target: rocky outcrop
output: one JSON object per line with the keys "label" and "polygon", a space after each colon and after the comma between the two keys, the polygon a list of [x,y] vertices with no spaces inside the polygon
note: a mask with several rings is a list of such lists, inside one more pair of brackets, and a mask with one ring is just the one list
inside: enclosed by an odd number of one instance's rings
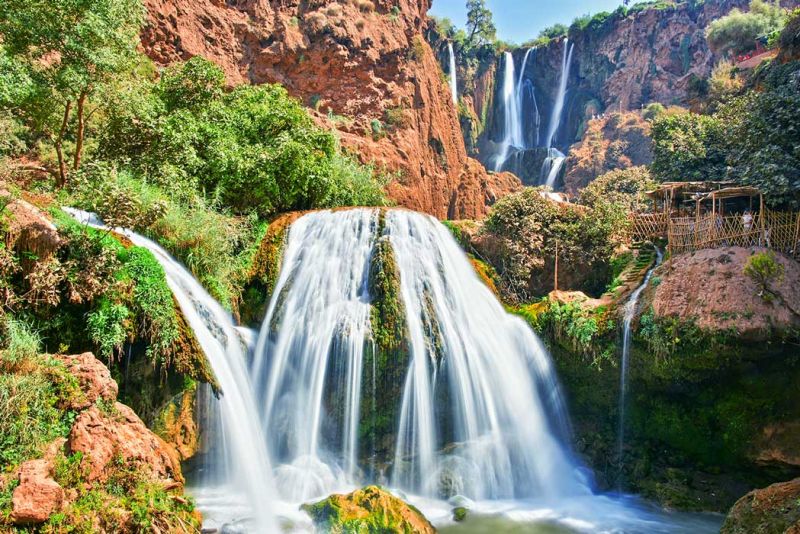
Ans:
{"label": "rocky outcrop", "polygon": [[70,432],[66,446],[68,453],[82,453],[87,472],[87,480],[91,482],[104,482],[108,477],[107,469],[112,463],[146,466],[149,472],[155,479],[168,484],[182,484],[183,482],[178,455],[174,449],[147,428],[131,409],[120,403],[116,403],[103,412],[98,406],[93,406],[79,415]]}
{"label": "rocky outcrop", "polygon": [[339,534],[350,532],[369,532],[433,534],[437,532],[431,524],[417,509],[377,486],[370,486],[346,495],[332,495],[326,499],[314,504],[307,504],[300,507],[311,516],[317,528],[321,531]]}
{"label": "rocky outcrop", "polygon": [[447,218],[478,217],[487,211],[487,203],[520,185],[513,177],[491,175],[468,159],[460,131],[457,113],[432,51],[422,36],[431,0],[366,0],[354,1],[246,0],[235,2],[176,0],[146,0],[148,23],[142,34],[143,49],[160,64],[199,55],[219,63],[232,83],[282,83],[290,93],[318,111],[319,120],[339,130],[343,144],[367,161],[397,176],[388,188],[390,196],[404,206]]}
{"label": "rocky outcrop", "polygon": [[721,534],[800,534],[800,478],[787,482],[777,483],[763,489],[758,489],[749,493],[736,502],[726,518],[721,530]]}
{"label": "rocky outcrop", "polygon": [[[54,253],[61,245],[62,241],[55,226],[46,215],[37,207],[22,199],[12,199],[5,207],[9,214],[8,221],[8,228],[5,234],[5,245],[9,248],[32,254],[38,260],[45,259]],[[8,192],[0,189],[0,198],[9,197]]]}
{"label": "rocky outcrop", "polygon": [[652,308],[657,319],[672,318],[685,322],[692,322],[702,330],[712,332],[735,332],[738,339],[749,341],[765,341],[800,326],[800,317],[792,308],[800,304],[800,264],[781,254],[776,254],[776,259],[784,268],[783,277],[771,284],[770,289],[778,297],[770,300],[760,296],[761,291],[753,280],[744,274],[744,268],[750,255],[764,250],[736,247],[720,249],[708,249],[677,256],[668,261],[654,273],[661,280],[652,295]]}
{"label": "rocky outcrop", "polygon": [[12,496],[12,510],[10,518],[14,524],[36,524],[44,522],[54,513],[61,509],[65,496],[64,490],[52,477],[53,466],[51,461],[47,459],[38,459],[25,462],[19,468],[19,484],[15,489]]}
{"label": "rocky outcrop", "polygon": [[609,171],[617,169],[626,169],[634,166],[649,165],[653,161],[652,143],[650,136],[650,123],[642,118],[639,112],[625,112],[603,115],[589,121],[581,141],[571,147],[566,163],[566,174],[564,178],[564,190],[573,195],[596,178]]}
{"label": "rocky outcrop", "polygon": [[79,355],[60,355],[55,357],[64,364],[67,371],[77,378],[82,395],[72,395],[69,400],[69,405],[64,408],[76,411],[81,411],[93,405],[99,400],[113,402],[117,399],[118,386],[111,376],[110,370],[91,353],[84,353]]}

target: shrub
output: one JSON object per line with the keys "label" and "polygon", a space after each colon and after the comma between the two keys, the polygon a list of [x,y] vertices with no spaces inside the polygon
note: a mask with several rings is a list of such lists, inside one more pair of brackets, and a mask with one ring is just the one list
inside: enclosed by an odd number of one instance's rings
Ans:
{"label": "shrub", "polygon": [[41,348],[41,339],[38,333],[25,321],[20,319],[16,319],[10,316],[6,316],[4,327],[4,349],[2,353],[2,367],[14,367],[25,361],[34,358],[39,352]]}
{"label": "shrub", "polygon": [[579,199],[580,203],[592,207],[596,206],[602,203],[617,203],[627,210],[635,210],[641,208],[646,202],[645,192],[654,188],[656,184],[652,179],[647,167],[642,166],[610,171],[594,180],[585,188],[581,190]]}
{"label": "shrub", "polygon": [[728,141],[725,130],[725,124],[717,117],[688,113],[682,114],[664,114],[654,121],[652,130],[654,158],[651,170],[655,179],[659,181],[692,181],[721,180],[727,172],[726,160]]}
{"label": "shrub", "polygon": [[785,22],[785,12],[780,6],[779,2],[772,3],[767,0],[752,0],[749,12],[743,12],[738,9],[733,9],[729,14],[711,22],[706,30],[706,36],[710,46],[715,52],[722,55],[733,54],[739,54],[753,50],[757,39],[781,29]]}
{"label": "shrub", "polygon": [[743,269],[744,274],[753,280],[760,290],[759,294],[764,300],[771,301],[775,294],[770,290],[770,284],[780,281],[783,277],[784,273],[784,266],[776,260],[775,254],[771,251],[766,251],[752,255],[748,260]]}
{"label": "shrub", "polygon": [[112,362],[114,355],[120,352],[126,337],[125,321],[129,318],[130,312],[124,305],[110,302],[107,298],[101,298],[98,306],[87,315],[87,329],[92,340],[98,347],[98,355],[103,357]]}

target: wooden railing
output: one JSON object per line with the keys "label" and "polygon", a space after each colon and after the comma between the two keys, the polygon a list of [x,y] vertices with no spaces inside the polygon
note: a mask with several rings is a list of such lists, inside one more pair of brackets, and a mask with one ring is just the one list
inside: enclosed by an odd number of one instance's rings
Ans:
{"label": "wooden railing", "polygon": [[757,213],[750,216],[739,215],[723,217],[709,213],[699,218],[693,217],[670,217],[666,214],[631,214],[631,236],[634,241],[639,241],[657,238],[665,238],[668,242],[668,250],[672,255],[703,249],[731,246],[750,247],[756,246],[770,248],[800,259],[800,213],[764,210],[763,215]]}

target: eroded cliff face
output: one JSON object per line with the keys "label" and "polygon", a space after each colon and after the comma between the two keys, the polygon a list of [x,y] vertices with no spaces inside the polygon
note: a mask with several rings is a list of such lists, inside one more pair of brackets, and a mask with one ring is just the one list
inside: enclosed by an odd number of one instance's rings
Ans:
{"label": "eroded cliff face", "polygon": [[468,158],[454,105],[432,50],[422,37],[431,0],[240,0],[223,2],[218,0],[145,0],[149,15],[142,39],[145,51],[160,65],[199,55],[220,64],[232,83],[282,83],[291,94],[318,111],[318,120],[339,130],[344,146],[353,150],[364,162],[373,162],[396,176],[388,188],[390,196],[404,206],[448,218],[480,217],[499,196],[521,186],[514,176],[487,174],[479,163]]}

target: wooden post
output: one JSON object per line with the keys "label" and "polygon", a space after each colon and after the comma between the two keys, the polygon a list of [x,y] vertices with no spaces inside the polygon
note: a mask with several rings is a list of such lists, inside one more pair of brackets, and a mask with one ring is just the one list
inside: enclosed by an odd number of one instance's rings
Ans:
{"label": "wooden post", "polygon": [[555,260],[554,279],[554,291],[558,291],[558,264],[559,260],[558,258],[559,250],[558,252],[559,244],[558,240],[556,240]]}
{"label": "wooden post", "polygon": [[800,259],[800,250],[798,250],[798,245],[800,245],[800,212],[795,214],[796,218],[796,228],[794,241],[792,244],[793,257]]}
{"label": "wooden post", "polygon": [[759,209],[760,229],[761,235],[759,241],[759,245],[763,244],[766,245],[765,220],[763,193],[759,193]]}

